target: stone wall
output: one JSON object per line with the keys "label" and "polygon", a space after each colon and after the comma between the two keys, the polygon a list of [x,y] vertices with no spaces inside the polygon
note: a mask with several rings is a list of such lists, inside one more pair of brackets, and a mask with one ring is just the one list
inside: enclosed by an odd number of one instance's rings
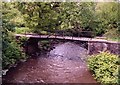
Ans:
{"label": "stone wall", "polygon": [[110,52],[115,54],[120,55],[120,43],[118,42],[113,42],[107,41],[109,42],[88,42],[88,54],[95,54],[100,52],[101,51],[110,51]]}

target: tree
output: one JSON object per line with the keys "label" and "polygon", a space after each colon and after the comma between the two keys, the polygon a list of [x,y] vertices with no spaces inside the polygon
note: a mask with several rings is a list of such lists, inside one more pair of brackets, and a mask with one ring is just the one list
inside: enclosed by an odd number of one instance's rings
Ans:
{"label": "tree", "polygon": [[29,2],[25,2],[27,3],[21,2],[23,3],[17,3],[17,6],[19,10],[23,15],[26,21],[26,26],[33,30],[38,32],[38,34],[41,30],[50,31],[52,32],[58,25],[59,23],[59,14],[55,9],[54,4],[56,3],[49,2],[43,3],[45,2],[31,2],[33,3]]}
{"label": "tree", "polygon": [[[24,23],[25,26],[28,27],[33,30],[33,32],[41,33],[42,31],[46,31],[51,33],[53,32],[54,34],[55,30],[63,30],[65,31],[72,30],[71,33],[78,34],[80,34],[82,30],[83,31],[91,31],[97,35],[101,35],[101,36],[111,28],[118,29],[119,25],[118,15],[119,9],[118,5],[120,4],[116,2],[103,2],[105,3],[97,2],[59,2],[20,2],[16,3],[12,4],[13,5],[17,8],[17,12],[19,9],[19,14],[21,14],[23,16],[23,20],[25,20],[25,23],[24,21],[20,24]],[[16,19],[11,20],[14,21],[16,21]],[[19,17],[21,16],[17,16]]]}
{"label": "tree", "polygon": [[99,29],[97,30],[101,30],[105,32],[110,30],[111,29],[118,29],[118,26],[120,25],[118,25],[120,17],[118,16],[120,13],[119,9],[120,10],[119,6],[120,4],[116,2],[107,2],[105,3],[97,3],[96,9],[96,13],[98,21],[100,22],[99,25],[101,27],[99,27],[95,30]]}
{"label": "tree", "polygon": [[24,59],[25,55],[24,57],[24,53],[22,53],[22,52],[19,45],[15,42],[14,37],[12,37],[11,32],[15,31],[14,30],[14,26],[15,27],[14,23],[11,22],[11,21],[15,16],[16,13],[10,9],[12,9],[11,5],[12,6],[10,3],[2,3],[3,8],[3,12],[2,19],[3,23],[2,38],[2,69],[6,69],[10,67],[12,65],[16,63],[14,62],[21,60],[19,59]]}
{"label": "tree", "polygon": [[81,34],[82,31],[94,31],[94,29],[95,25],[93,24],[95,19],[94,13],[95,3],[91,2],[79,2],[81,3],[71,2],[72,3],[68,2],[70,3],[65,2],[67,3],[61,3],[61,13],[60,17],[61,16],[63,21],[62,22],[61,27],[60,25],[61,29],[68,29],[72,30],[72,33],[76,35],[73,36],[79,35],[77,34]]}

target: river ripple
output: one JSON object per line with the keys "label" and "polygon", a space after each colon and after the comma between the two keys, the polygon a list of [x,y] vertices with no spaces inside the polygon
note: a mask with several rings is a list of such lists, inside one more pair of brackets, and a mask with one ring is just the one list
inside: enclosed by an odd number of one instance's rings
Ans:
{"label": "river ripple", "polygon": [[18,64],[17,67],[13,68],[12,68],[8,71],[6,76],[3,77],[3,84],[4,82],[24,83],[97,83],[95,79],[93,78],[91,73],[87,67],[85,62],[87,54],[87,50],[74,43],[69,42],[61,44],[60,44],[55,47],[56,48],[47,53],[47,55],[42,55],[36,58],[31,58],[29,59],[25,62]]}

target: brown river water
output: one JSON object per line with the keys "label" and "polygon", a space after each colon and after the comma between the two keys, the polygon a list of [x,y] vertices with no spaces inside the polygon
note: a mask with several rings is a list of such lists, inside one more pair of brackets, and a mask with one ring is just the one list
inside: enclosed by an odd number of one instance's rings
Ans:
{"label": "brown river water", "polygon": [[95,79],[93,78],[92,74],[88,68],[85,61],[86,59],[87,54],[87,50],[74,43],[68,42],[66,43],[60,44],[56,46],[55,47],[55,48],[46,54],[38,57],[34,57],[34,56],[30,58],[25,62],[19,63],[16,68],[11,68],[3,78],[3,83],[7,82],[8,83],[97,83]]}

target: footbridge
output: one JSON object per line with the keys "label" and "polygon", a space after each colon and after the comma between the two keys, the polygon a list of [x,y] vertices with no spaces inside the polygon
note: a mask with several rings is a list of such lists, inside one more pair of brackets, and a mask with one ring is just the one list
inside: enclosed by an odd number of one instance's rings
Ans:
{"label": "footbridge", "polygon": [[[93,38],[79,37],[68,36],[64,36],[50,35],[45,35],[31,34],[14,34],[16,37],[16,39],[19,39],[19,37],[26,37],[30,39],[28,39],[29,45],[30,45],[37,49],[38,46],[37,46],[39,39],[57,39],[64,40],[69,41],[67,40],[74,41],[83,42],[87,42],[88,46],[87,44],[88,48],[87,46],[88,52],[88,54],[100,53],[98,52],[103,51],[110,51],[111,53],[118,54],[119,56],[120,52],[119,53],[120,49],[120,42],[113,41],[109,41],[105,39],[99,37],[97,38]],[[29,47],[28,45],[27,49]]]}

